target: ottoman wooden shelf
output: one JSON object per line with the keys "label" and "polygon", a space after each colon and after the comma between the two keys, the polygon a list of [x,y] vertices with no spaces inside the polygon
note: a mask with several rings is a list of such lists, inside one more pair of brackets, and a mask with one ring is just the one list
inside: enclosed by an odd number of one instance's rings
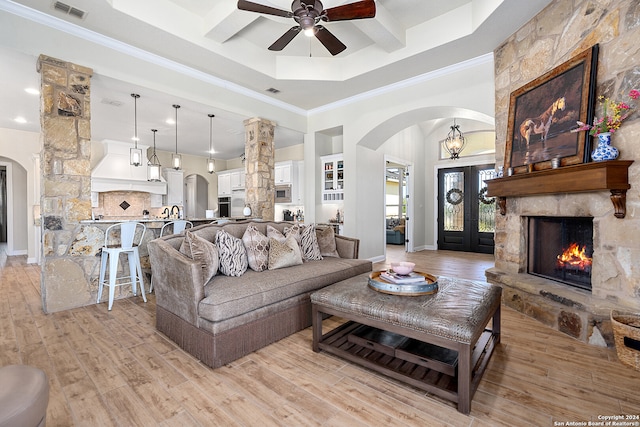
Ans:
{"label": "ottoman wooden shelf", "polygon": [[[390,295],[378,292],[368,287],[368,273],[330,285],[312,294],[313,351],[323,350],[456,403],[460,412],[468,415],[473,396],[495,347],[500,341],[500,309],[502,289],[498,286],[482,282],[444,277],[438,277],[439,291],[433,295],[417,296]],[[323,336],[322,320],[327,315],[336,315],[348,321]]]}

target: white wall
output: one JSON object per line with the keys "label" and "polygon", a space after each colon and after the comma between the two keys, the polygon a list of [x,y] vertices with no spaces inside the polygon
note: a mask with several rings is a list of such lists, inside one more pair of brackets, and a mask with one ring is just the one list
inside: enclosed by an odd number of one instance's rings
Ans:
{"label": "white wall", "polygon": [[13,255],[22,254],[27,254],[29,263],[37,262],[36,252],[40,249],[36,247],[35,228],[33,224],[33,205],[39,205],[40,189],[36,188],[39,181],[36,175],[40,173],[35,164],[33,153],[40,153],[40,133],[28,132],[4,128],[0,128],[0,152],[7,162],[12,164],[13,210]]}
{"label": "white wall", "polygon": [[[312,153],[318,156],[318,134],[326,130],[342,127],[342,142],[345,159],[345,234],[361,239],[360,258],[375,258],[384,253],[384,243],[379,233],[371,233],[372,227],[383,227],[382,219],[371,218],[371,212],[381,211],[380,206],[385,198],[382,171],[383,153],[373,154],[384,144],[401,131],[421,122],[456,117],[474,120],[486,123],[492,127],[494,122],[494,81],[492,56],[486,56],[398,85],[389,91],[379,90],[354,100],[350,100],[310,112],[308,133],[305,138],[305,169],[317,168],[317,159],[311,159],[306,156]],[[434,243],[433,229],[429,225],[435,222],[432,206],[435,201],[432,172],[438,157],[437,139],[433,138],[423,139],[422,153],[416,149],[411,154],[417,167],[424,162],[424,170],[414,172],[414,182],[419,185],[421,180],[424,190],[415,193],[422,193],[424,210],[417,209],[414,215],[415,224],[425,224],[414,244],[422,241],[428,246]],[[376,168],[380,185],[372,181],[376,174],[370,172]],[[318,180],[316,172],[312,178]],[[414,135],[410,139],[419,138]]]}

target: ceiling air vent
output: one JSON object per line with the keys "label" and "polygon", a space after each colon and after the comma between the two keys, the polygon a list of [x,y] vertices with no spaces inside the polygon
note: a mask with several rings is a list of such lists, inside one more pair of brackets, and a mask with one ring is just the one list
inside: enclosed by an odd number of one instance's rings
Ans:
{"label": "ceiling air vent", "polygon": [[59,1],[55,1],[53,4],[53,8],[56,10],[66,14],[83,20],[86,16],[86,12]]}
{"label": "ceiling air vent", "polygon": [[120,101],[108,98],[102,98],[101,101],[102,104],[110,105],[118,107],[122,106],[124,104]]}

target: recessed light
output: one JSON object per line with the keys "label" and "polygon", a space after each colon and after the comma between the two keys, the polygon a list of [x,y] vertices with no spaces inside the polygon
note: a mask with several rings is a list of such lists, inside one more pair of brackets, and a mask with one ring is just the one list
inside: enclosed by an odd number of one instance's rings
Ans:
{"label": "recessed light", "polygon": [[23,117],[19,116],[14,119],[15,122],[23,124],[27,123],[27,120]]}
{"label": "recessed light", "polygon": [[25,91],[26,92],[32,95],[39,95],[40,93],[38,89],[29,87],[24,89]]}

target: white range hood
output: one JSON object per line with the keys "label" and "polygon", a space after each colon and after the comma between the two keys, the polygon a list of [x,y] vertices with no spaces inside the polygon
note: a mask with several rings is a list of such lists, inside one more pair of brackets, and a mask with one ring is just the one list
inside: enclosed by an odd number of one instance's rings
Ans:
{"label": "white range hood", "polygon": [[[96,193],[112,191],[132,191],[147,192],[152,194],[167,195],[167,187],[166,182],[151,182],[147,181],[147,168],[146,161],[143,161],[143,165],[137,167],[129,164],[130,148],[134,148],[133,144],[110,140],[106,140],[101,143],[104,145],[104,156],[92,171],[91,176],[91,192]],[[146,156],[148,146],[138,144],[138,149],[139,147]]]}

